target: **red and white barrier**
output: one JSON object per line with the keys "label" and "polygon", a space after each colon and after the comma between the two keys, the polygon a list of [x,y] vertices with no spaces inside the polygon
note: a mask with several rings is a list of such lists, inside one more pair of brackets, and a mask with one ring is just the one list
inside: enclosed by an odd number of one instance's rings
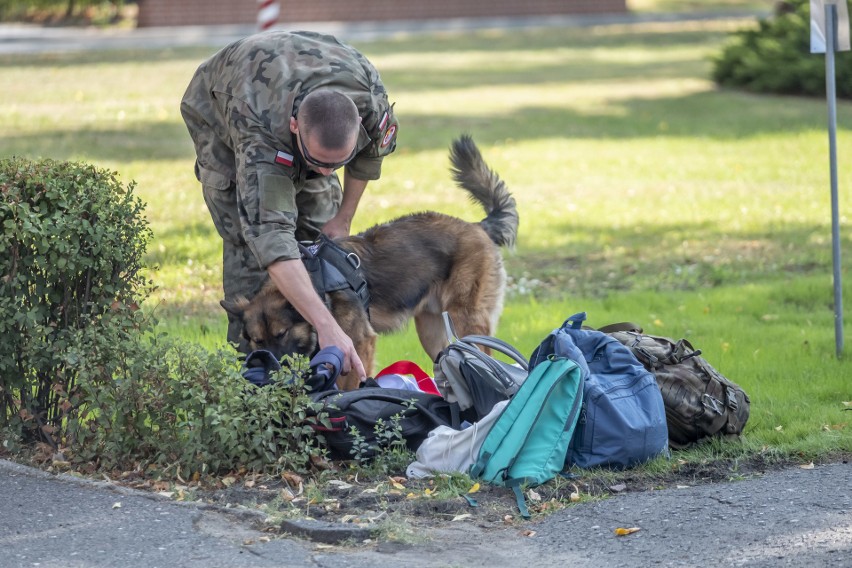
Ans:
{"label": "red and white barrier", "polygon": [[272,0],[258,0],[258,13],[257,22],[259,31],[264,31],[269,29],[276,24],[280,13],[280,2]]}

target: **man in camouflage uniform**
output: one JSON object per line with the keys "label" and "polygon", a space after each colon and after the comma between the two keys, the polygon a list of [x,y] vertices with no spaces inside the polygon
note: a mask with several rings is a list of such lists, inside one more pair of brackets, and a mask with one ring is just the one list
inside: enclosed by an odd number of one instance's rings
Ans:
{"label": "man in camouflage uniform", "polygon": [[[380,178],[382,159],[395,149],[398,125],[377,71],[361,53],[330,36],[309,32],[272,31],[254,35],[225,47],[199,66],[182,99],[181,112],[196,147],[196,174],[215,225],[224,242],[223,279],[225,299],[255,295],[267,272],[284,296],[316,328],[320,346],[338,345],[345,353],[344,373],[352,369],[364,377],[364,370],[350,339],[339,327],[314,289],[301,261],[297,241],[315,239],[321,231],[332,237],[349,235],[351,221],[368,181]],[[228,340],[243,346],[241,323],[229,314]],[[343,188],[335,171],[345,165]]]}

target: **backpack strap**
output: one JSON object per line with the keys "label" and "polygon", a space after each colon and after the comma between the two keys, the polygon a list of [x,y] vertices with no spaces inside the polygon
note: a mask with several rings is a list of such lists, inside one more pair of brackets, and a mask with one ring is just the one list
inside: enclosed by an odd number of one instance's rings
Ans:
{"label": "backpack strap", "polygon": [[524,370],[529,370],[529,365],[527,359],[515,348],[509,344],[495,337],[478,335],[469,335],[461,338],[460,341],[466,343],[473,343],[493,349],[508,356],[518,363]]}
{"label": "backpack strap", "polygon": [[596,329],[607,334],[615,332],[628,331],[643,334],[643,328],[637,324],[630,322],[620,322],[611,324]]}
{"label": "backpack strap", "polygon": [[525,519],[530,519],[531,516],[527,507],[523,493],[520,486],[522,481],[521,479],[513,479],[508,484],[511,488],[515,496],[517,505],[521,516]]}
{"label": "backpack strap", "polygon": [[306,382],[310,386],[312,391],[336,390],[336,380],[342,371],[344,356],[342,350],[336,346],[330,346],[320,350],[310,361],[309,366],[312,374]]}

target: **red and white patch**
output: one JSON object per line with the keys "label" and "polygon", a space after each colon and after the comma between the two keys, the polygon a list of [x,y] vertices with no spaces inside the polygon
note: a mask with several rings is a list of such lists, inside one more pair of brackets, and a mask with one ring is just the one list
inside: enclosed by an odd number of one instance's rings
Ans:
{"label": "red and white patch", "polygon": [[291,154],[282,151],[278,151],[275,158],[275,163],[287,166],[292,166],[294,162],[294,156]]}
{"label": "red and white patch", "polygon": [[387,146],[393,139],[395,135],[397,126],[393,124],[388,130],[384,137],[380,146],[383,148]]}
{"label": "red and white patch", "polygon": [[389,116],[387,112],[385,112],[378,126],[380,130],[384,129],[386,125],[388,120],[388,116]]}

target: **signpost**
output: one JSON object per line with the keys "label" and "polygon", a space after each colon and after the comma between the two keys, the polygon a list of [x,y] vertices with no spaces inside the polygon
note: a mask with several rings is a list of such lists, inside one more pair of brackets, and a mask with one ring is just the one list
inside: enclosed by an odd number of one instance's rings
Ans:
{"label": "signpost", "polygon": [[843,319],[840,253],[839,213],[837,171],[836,120],[835,51],[850,51],[850,27],[846,0],[810,0],[811,32],[811,53],[826,53],[826,86],[828,106],[829,147],[832,219],[832,244],[835,323],[836,356],[841,358],[843,349]]}

